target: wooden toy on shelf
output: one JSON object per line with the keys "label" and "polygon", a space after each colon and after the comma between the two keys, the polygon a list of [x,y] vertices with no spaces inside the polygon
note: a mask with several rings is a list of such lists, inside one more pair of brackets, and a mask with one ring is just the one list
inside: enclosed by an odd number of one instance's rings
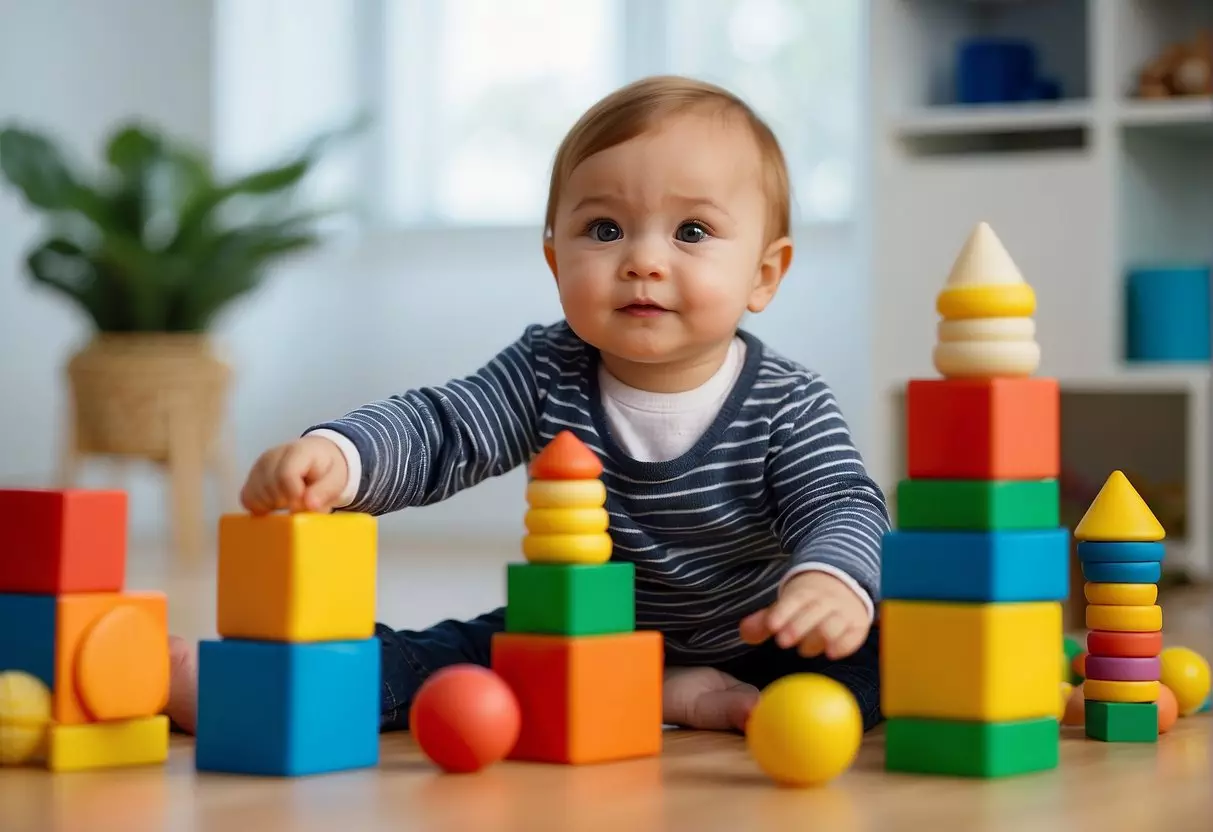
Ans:
{"label": "wooden toy on shelf", "polygon": [[1199,31],[1191,40],[1169,45],[1155,58],[1144,66],[1138,78],[1137,97],[1145,99],[1154,99],[1184,96],[1213,96],[1213,31],[1207,29]]}
{"label": "wooden toy on shelf", "polygon": [[0,740],[13,737],[20,747],[0,749],[0,761],[10,764],[44,762],[53,772],[163,763],[168,756],[169,722],[161,713],[168,699],[167,599],[162,592],[126,591],[127,496],[119,491],[0,489]]}
{"label": "wooden toy on shelf", "polygon": [[1069,594],[1069,533],[1060,523],[1060,392],[1057,380],[1033,377],[1041,359],[1034,326],[1035,296],[991,227],[980,222],[957,257],[936,305],[941,318],[933,361],[942,378],[909,380],[907,387],[907,478],[897,485],[897,527],[884,536],[882,562],[881,706],[887,720],[885,763],[889,771],[984,777],[1006,776],[1055,768],[1059,761],[1063,643],[1062,602]]}

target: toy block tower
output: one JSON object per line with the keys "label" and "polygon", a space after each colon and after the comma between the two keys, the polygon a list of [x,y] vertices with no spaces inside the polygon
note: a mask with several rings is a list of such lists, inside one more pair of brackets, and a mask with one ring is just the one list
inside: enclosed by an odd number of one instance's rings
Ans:
{"label": "toy block tower", "polygon": [[378,764],[381,699],[381,646],[374,633],[376,601],[377,525],[373,517],[363,513],[226,515],[220,519],[217,615],[218,639],[203,641],[199,647],[196,764],[197,770],[272,776],[301,776],[369,767]]}
{"label": "toy block tower", "polygon": [[1162,610],[1157,601],[1166,532],[1122,471],[1113,471],[1075,529],[1078,555],[1085,580],[1087,643],[1084,674],[1085,728],[1087,737],[1110,742],[1155,742],[1158,738],[1158,701],[1160,690],[1162,639]]}
{"label": "toy block tower", "polygon": [[522,551],[527,561],[507,566],[506,631],[493,637],[491,668],[513,688],[521,709],[521,733],[508,759],[571,764],[601,762],[659,754],[662,742],[663,641],[660,633],[635,630],[634,564],[609,561],[612,549],[601,462],[591,449],[569,431],[560,432],[531,463]]}
{"label": "toy block tower", "polygon": [[[0,757],[15,762],[43,761],[53,772],[163,763],[168,755],[169,723],[161,713],[168,699],[167,601],[163,593],[125,590],[128,497],[121,491],[81,490],[0,490],[0,667],[7,691],[23,690],[18,706],[46,732],[17,755],[0,748]],[[6,739],[5,714],[0,711],[0,745]]]}
{"label": "toy block tower", "polygon": [[1058,707],[1062,646],[1062,604],[1069,590],[1069,534],[1060,524],[1059,386],[1054,379],[1034,377],[1040,358],[1034,327],[1035,296],[992,229],[983,222],[971,233],[936,301],[941,320],[933,361],[942,378],[910,380],[907,389],[908,477],[899,483],[896,494],[897,527],[884,538],[882,586],[882,710],[887,718],[886,769],[893,771],[984,777],[1004,776],[1055,768],[1059,757]]}

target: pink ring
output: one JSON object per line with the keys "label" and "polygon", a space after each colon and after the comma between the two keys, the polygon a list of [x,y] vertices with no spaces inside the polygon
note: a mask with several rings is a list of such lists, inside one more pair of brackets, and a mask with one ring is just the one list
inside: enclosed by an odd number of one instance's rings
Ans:
{"label": "pink ring", "polygon": [[1085,659],[1084,678],[1108,681],[1156,681],[1160,679],[1161,671],[1161,662],[1158,656],[1146,658],[1134,658],[1088,655]]}

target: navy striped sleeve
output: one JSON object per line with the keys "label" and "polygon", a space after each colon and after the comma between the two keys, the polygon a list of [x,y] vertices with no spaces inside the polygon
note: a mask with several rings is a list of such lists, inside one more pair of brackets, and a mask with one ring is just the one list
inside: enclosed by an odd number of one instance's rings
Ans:
{"label": "navy striped sleeve", "polygon": [[522,336],[474,373],[442,385],[419,388],[364,405],[342,417],[310,428],[333,430],[348,438],[359,452],[362,473],[354,501],[345,509],[380,515],[411,507],[437,503],[486,479],[506,473],[535,456],[540,442],[538,427],[544,356],[545,327],[533,324]]}
{"label": "navy striped sleeve", "polygon": [[775,529],[784,551],[790,553],[790,571],[811,563],[836,568],[855,580],[868,594],[874,605],[879,603],[881,541],[891,524],[882,490],[868,474],[831,390],[818,377],[808,376],[774,416],[767,475],[776,510]]}

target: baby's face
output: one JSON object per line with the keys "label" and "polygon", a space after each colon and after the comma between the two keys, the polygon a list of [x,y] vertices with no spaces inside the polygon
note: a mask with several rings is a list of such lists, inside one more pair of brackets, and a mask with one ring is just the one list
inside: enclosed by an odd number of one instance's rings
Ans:
{"label": "baby's face", "polygon": [[747,308],[759,312],[776,288],[762,279],[767,208],[760,151],[744,123],[734,117],[688,114],[667,121],[660,129],[594,155],[576,168],[560,194],[548,257],[555,273],[566,318],[575,332],[619,364],[687,364],[726,345]]}

